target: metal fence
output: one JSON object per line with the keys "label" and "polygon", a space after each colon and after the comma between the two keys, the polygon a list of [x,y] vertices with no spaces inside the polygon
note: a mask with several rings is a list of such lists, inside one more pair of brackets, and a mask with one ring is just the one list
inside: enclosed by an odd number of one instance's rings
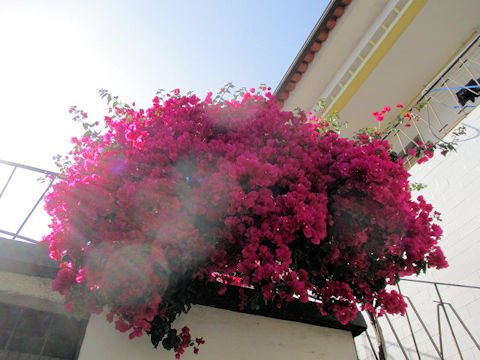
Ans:
{"label": "metal fence", "polygon": [[[402,279],[401,283],[408,282],[430,287],[435,297],[430,299],[431,303],[430,307],[423,305],[417,307],[415,294],[409,295],[404,294],[398,284],[397,290],[402,293],[408,305],[405,317],[400,321],[400,317],[396,317],[397,321],[393,321],[391,316],[385,314],[382,326],[379,320],[370,316],[371,324],[370,329],[362,335],[371,350],[370,355],[364,355],[359,358],[382,360],[389,358],[393,353],[396,360],[400,356],[408,360],[413,359],[450,359],[454,356],[459,359],[470,359],[469,355],[465,355],[465,347],[476,349],[480,353],[480,347],[479,340],[475,338],[472,329],[472,324],[478,331],[478,320],[470,318],[466,321],[460,314],[454,303],[445,301],[441,288],[460,288],[467,291],[477,292],[480,296],[480,287],[468,285],[408,279]],[[447,355],[445,349],[446,343],[455,348],[456,355]],[[432,313],[436,315],[434,323],[425,321],[426,314],[431,319]],[[420,344],[418,338],[427,339]]]}
{"label": "metal fence", "polygon": [[[22,232],[34,213],[36,212],[43,199],[55,181],[59,178],[59,174],[54,172],[5,160],[0,160],[0,166],[6,178],[0,192],[0,206],[5,213],[17,210],[26,211],[21,217],[22,219],[17,228],[7,228],[11,223],[0,225],[0,238],[12,240],[17,240],[36,243],[40,240],[41,233],[35,238],[25,236]],[[8,195],[9,191],[17,191],[13,200],[5,200],[6,195]],[[25,177],[18,173],[21,171],[30,175],[30,182],[24,182]],[[15,190],[12,190],[13,183],[23,181]],[[27,198],[23,200],[18,200],[19,195]],[[24,208],[30,204],[31,208]],[[36,182],[33,185],[32,181]]]}

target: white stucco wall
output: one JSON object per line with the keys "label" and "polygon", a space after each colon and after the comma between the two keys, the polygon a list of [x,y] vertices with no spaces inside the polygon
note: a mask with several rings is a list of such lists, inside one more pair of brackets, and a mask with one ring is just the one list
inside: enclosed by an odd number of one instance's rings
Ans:
{"label": "white stucco wall", "polygon": [[[420,192],[441,214],[444,233],[441,243],[442,248],[450,265],[449,269],[435,270],[417,278],[421,280],[480,286],[480,105],[462,122],[467,128],[467,134],[461,137],[456,151],[445,156],[438,155],[425,164],[416,165],[411,169],[412,181],[424,183],[428,187]],[[447,286],[439,286],[443,301],[451,303],[478,342],[480,342],[480,290]],[[436,303],[438,299],[434,287],[430,285],[405,282],[400,282],[402,292],[410,297],[435,340],[439,344]],[[451,310],[447,309],[464,359],[480,359],[480,352],[455,317]],[[439,358],[417,319],[410,308],[409,312],[418,346],[422,356],[427,359],[435,359]],[[417,357],[406,319],[396,316],[392,320],[410,359],[416,359]],[[441,319],[445,359],[460,359],[460,358],[443,313]],[[379,319],[385,335],[390,359],[404,359],[388,324],[384,319]],[[374,359],[364,335],[356,339],[360,359]]]}
{"label": "white stucco wall", "polygon": [[[176,323],[177,329],[185,325],[190,327],[192,337],[203,337],[207,342],[200,346],[199,355],[194,355],[190,347],[182,356],[182,360],[204,360],[250,360],[254,359],[297,360],[331,360],[355,360],[356,356],[353,339],[350,332],[294,322],[246,314],[203,306],[195,305],[188,314],[182,316]],[[174,359],[174,353],[164,350],[160,345],[158,349],[154,349],[147,335],[130,341],[127,334],[118,332],[113,325],[107,322],[104,316],[91,316],[78,360],[114,359],[121,360]]]}

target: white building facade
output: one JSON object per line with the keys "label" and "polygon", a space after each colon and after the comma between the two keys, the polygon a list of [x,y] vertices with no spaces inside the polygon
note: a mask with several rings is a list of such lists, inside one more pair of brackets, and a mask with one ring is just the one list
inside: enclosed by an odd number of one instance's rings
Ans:
{"label": "white building facade", "polygon": [[[355,0],[351,1],[332,1],[276,90],[276,95],[285,110],[298,109],[313,110],[316,102],[323,98],[328,112],[337,111],[341,121],[346,121],[349,125],[341,131],[347,138],[363,127],[391,128],[388,138],[394,151],[404,157],[417,141],[442,143],[441,139],[451,140],[451,131],[461,125],[465,126],[466,133],[458,138],[457,150],[444,157],[439,154],[425,164],[415,165],[415,159],[405,156],[406,164],[412,175],[411,182],[424,183],[427,187],[414,195],[422,194],[441,214],[444,236],[440,243],[451,267],[410,279],[423,282],[400,281],[400,289],[409,300],[408,317],[382,317],[378,322],[382,335],[377,340],[373,326],[368,329],[369,340],[365,334],[357,338],[358,359],[380,359],[379,342],[384,348],[384,356],[389,359],[480,359],[480,244],[480,110],[477,95],[480,88],[480,44],[478,28],[480,24],[480,1],[416,0],[366,1]],[[417,116],[418,121],[409,121],[409,125],[399,123],[397,117],[406,109]],[[389,106],[393,109],[380,124],[371,113]],[[397,103],[406,104],[404,109],[394,108]],[[415,109],[419,101],[422,105],[422,109]]]}

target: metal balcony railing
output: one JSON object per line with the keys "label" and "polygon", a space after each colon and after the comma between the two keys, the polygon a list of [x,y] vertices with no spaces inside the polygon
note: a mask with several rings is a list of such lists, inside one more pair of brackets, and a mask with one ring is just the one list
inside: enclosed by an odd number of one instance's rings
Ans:
{"label": "metal balcony railing", "polygon": [[412,166],[414,161],[408,154],[408,150],[417,146],[418,141],[425,143],[429,141],[435,143],[442,142],[446,135],[460,123],[480,102],[478,98],[480,94],[480,35],[476,35],[467,45],[435,78],[432,82],[425,87],[418,98],[406,107],[412,120],[408,120],[402,117],[389,128],[385,137],[401,157],[406,158],[408,166]]}
{"label": "metal balcony railing", "polygon": [[[478,320],[470,318],[466,321],[460,314],[459,308],[451,302],[446,302],[440,288],[458,289],[475,292],[480,296],[480,287],[468,285],[408,279],[402,279],[400,283],[407,282],[430,286],[437,299],[429,298],[426,303],[424,295],[422,300],[415,294],[406,295],[397,285],[398,291],[404,295],[408,305],[405,317],[396,316],[394,322],[392,316],[384,315],[383,326],[378,319],[370,317],[371,327],[362,335],[365,339],[357,340],[357,348],[362,342],[367,343],[371,350],[370,354],[361,354],[359,360],[374,359],[378,360],[403,358],[407,360],[414,359],[439,359],[443,360],[455,358],[468,360],[470,355],[465,355],[465,348],[476,351],[480,354],[480,345],[473,333],[479,330]],[[448,356],[445,350],[446,346],[451,347]],[[432,323],[432,313],[436,318]],[[418,342],[419,337],[423,339],[422,343]],[[424,318],[430,317],[429,321]]]}
{"label": "metal balcony railing", "polygon": [[[13,229],[5,228],[11,224],[2,224],[0,227],[0,239],[16,240],[35,243],[39,241],[42,234],[38,234],[35,239],[29,236],[25,236],[22,232],[34,213],[38,210],[40,204],[52,185],[58,179],[59,174],[54,172],[5,160],[0,160],[0,168],[6,176],[6,180],[1,188],[0,195],[0,209],[6,212],[18,212],[14,210],[22,210],[31,202],[33,206],[26,209],[19,226]],[[20,203],[18,200],[6,200],[5,198],[9,191],[16,191],[15,198],[20,194],[27,198]],[[15,182],[23,182],[14,190],[11,189]],[[40,190],[40,197],[36,192]],[[23,170],[23,174],[18,173]],[[26,177],[29,181],[25,182]]]}

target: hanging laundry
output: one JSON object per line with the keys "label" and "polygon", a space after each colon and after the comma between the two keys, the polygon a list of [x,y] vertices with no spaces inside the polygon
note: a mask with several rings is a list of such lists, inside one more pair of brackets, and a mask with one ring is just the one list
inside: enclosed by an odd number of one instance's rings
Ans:
{"label": "hanging laundry", "polygon": [[475,98],[479,96],[480,94],[480,88],[477,83],[477,82],[480,83],[480,78],[476,80],[472,79],[464,86],[466,87],[462,89],[457,92],[456,93],[457,98],[461,106],[465,106],[466,102],[470,100],[470,101],[475,102]]}

